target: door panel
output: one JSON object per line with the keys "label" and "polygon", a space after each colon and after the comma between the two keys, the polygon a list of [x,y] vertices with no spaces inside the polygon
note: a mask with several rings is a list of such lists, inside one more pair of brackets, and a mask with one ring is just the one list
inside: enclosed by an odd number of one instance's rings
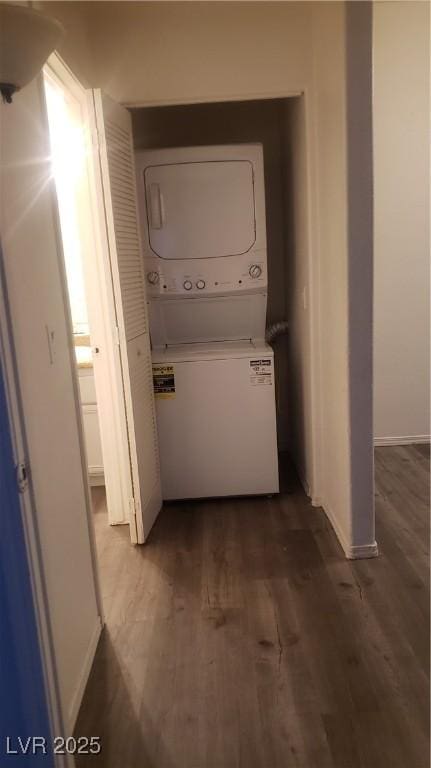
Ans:
{"label": "door panel", "polygon": [[124,127],[114,122],[116,111],[111,108],[104,115],[105,121],[104,125],[111,200],[118,273],[124,323],[125,336],[127,341],[147,332],[145,289],[142,277],[142,260],[136,211],[134,168],[130,132],[128,124]]}
{"label": "door panel", "polygon": [[130,519],[131,540],[136,543],[144,543],[161,506],[161,493],[156,424],[151,369],[151,355],[148,329],[145,288],[140,238],[138,223],[133,148],[130,116],[127,110],[111,101],[99,91],[93,92],[99,148],[111,269],[118,324],[131,469],[133,484],[134,502]]}
{"label": "door panel", "polygon": [[[145,428],[135,428],[134,433],[136,460],[137,464],[135,470],[139,477],[141,492],[139,499],[135,499],[136,505],[136,520],[138,535],[138,539],[144,539],[151,527],[160,509],[161,501],[159,456],[157,446],[157,430],[155,410],[153,400],[153,384],[151,354],[148,334],[143,334],[128,343],[128,356],[130,377],[131,397],[134,425],[145,425]],[[139,505],[141,505],[144,516],[142,523]]]}
{"label": "door panel", "polygon": [[[25,458],[29,460],[32,496],[35,500],[34,521],[38,541],[34,543],[42,570],[40,578],[43,584],[42,614],[47,606],[50,638],[45,634],[47,657],[54,651],[58,691],[67,735],[72,734],[84,687],[101,628],[95,556],[91,538],[90,510],[74,353],[71,341],[71,327],[65,291],[65,276],[54,183],[49,162],[51,154],[43,81],[41,76],[26,87],[11,108],[0,104],[0,154],[2,159],[0,209],[3,256],[2,268],[7,295],[17,380],[16,386],[25,433]],[[2,315],[2,330],[9,334]],[[7,508],[2,504],[1,511],[5,516]]]}
{"label": "door panel", "polygon": [[256,238],[253,168],[249,160],[190,162],[150,166],[144,171],[149,238],[152,250],[160,257],[166,259],[195,259],[225,256],[245,253],[252,247]]}
{"label": "door panel", "polygon": [[[85,300],[91,338],[93,369],[79,369],[79,375],[82,403],[97,403],[97,413],[88,414],[88,409],[83,407],[85,438],[94,434],[96,444],[100,441],[103,458],[89,463],[98,466],[98,480],[104,480],[109,524],[128,523],[130,500],[133,496],[124,406],[123,385],[116,331],[116,319],[109,262],[106,258],[107,248],[105,217],[99,170],[99,157],[93,155],[92,135],[93,99],[89,100],[87,92],[54,57],[44,74],[45,87],[49,96],[47,100],[51,139],[55,161],[54,165],[62,238],[65,251],[68,290],[72,290],[74,315],[79,307],[82,321],[87,313],[77,305],[77,297],[84,297],[74,289],[77,266],[81,263],[85,289]],[[91,452],[91,445],[86,442],[87,452]],[[85,391],[91,383],[92,394]],[[64,140],[68,131],[71,142]],[[75,352],[86,347],[75,346]],[[73,162],[68,161],[73,150]]]}

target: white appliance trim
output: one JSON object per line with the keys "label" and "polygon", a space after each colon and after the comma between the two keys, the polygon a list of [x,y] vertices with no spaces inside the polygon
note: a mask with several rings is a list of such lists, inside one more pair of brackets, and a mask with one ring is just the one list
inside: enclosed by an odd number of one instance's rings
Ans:
{"label": "white appliance trim", "polygon": [[[256,343],[252,340],[233,350],[227,346],[223,346],[226,342],[212,342],[213,345],[220,345],[212,350],[208,347],[212,345],[197,342],[197,345],[205,347],[203,350],[189,350],[184,347],[188,346],[193,347],[193,344],[185,345],[180,345],[181,349],[176,348],[175,345],[167,347],[163,349],[153,349],[152,356],[153,363],[159,364],[165,362],[188,362],[192,363],[222,360],[247,359],[258,355],[273,356],[273,351],[272,347],[264,342]],[[227,342],[227,344],[232,343],[236,342]]]}

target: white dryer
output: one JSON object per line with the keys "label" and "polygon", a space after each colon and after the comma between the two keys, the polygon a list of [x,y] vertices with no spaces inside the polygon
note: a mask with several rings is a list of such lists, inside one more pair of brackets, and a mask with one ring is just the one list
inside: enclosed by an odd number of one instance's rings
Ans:
{"label": "white dryer", "polygon": [[144,266],[147,282],[163,495],[165,499],[252,494],[270,494],[278,491],[278,475],[273,352],[264,342],[267,298],[266,228],[262,146],[252,144],[145,151],[136,153],[137,181],[144,249]]}

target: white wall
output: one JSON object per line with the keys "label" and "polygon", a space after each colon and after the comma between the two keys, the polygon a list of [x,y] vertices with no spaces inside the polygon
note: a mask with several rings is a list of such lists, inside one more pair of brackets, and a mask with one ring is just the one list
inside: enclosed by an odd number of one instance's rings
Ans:
{"label": "white wall", "polygon": [[317,323],[312,340],[312,348],[320,357],[320,383],[315,404],[315,419],[319,419],[320,457],[323,466],[316,491],[348,555],[353,557],[370,556],[376,553],[374,534],[372,436],[371,298],[372,294],[372,220],[370,208],[372,193],[370,170],[371,154],[371,17],[369,3],[319,3],[314,5],[313,22],[314,99],[311,116],[312,130],[315,134],[315,162],[311,174],[314,212],[313,223],[317,236],[314,249],[318,255],[312,277],[319,282]]}
{"label": "white wall", "polygon": [[295,2],[129,2],[95,2],[85,4],[90,10],[92,43],[97,84],[114,99],[128,105],[188,100],[197,102],[225,99],[228,94],[232,97],[285,94],[290,89],[302,88],[308,79],[309,63],[309,29],[311,10],[309,3]]}
{"label": "white wall", "polygon": [[429,283],[430,279],[429,224],[429,149],[430,27],[428,2],[374,2],[374,215],[375,219],[374,360],[375,373],[374,420],[374,435],[382,442],[429,437],[430,427]]}
{"label": "white wall", "polygon": [[68,313],[63,292],[63,274],[61,248],[58,235],[54,184],[49,163],[50,152],[42,82],[41,77],[15,96],[13,104],[0,107],[0,150],[1,166],[0,189],[1,234],[6,278],[22,402],[31,478],[36,506],[36,520],[43,561],[43,576],[46,588],[64,720],[68,732],[72,727],[100,629],[87,510],[86,478],[81,458],[82,445],[74,383],[75,369]]}
{"label": "white wall", "polygon": [[92,43],[90,36],[88,16],[88,7],[92,3],[55,0],[36,0],[32,5],[38,10],[59,20],[64,26],[65,34],[58,46],[58,52],[85,88],[94,86],[94,67]]}
{"label": "white wall", "polygon": [[368,2],[347,3],[345,28],[346,40],[346,107],[347,143],[348,246],[349,256],[348,277],[349,379],[350,441],[352,544],[356,552],[361,552],[363,546],[374,541],[374,496],[373,395],[373,297],[372,293],[373,275],[373,217],[372,108],[372,4]]}
{"label": "white wall", "polygon": [[284,286],[289,325],[287,364],[289,387],[287,403],[290,447],[299,473],[305,485],[313,487],[312,412],[311,408],[312,386],[310,307],[310,276],[311,262],[309,228],[309,204],[306,109],[304,96],[287,100],[284,105],[283,126],[283,156],[285,195],[284,206],[286,253],[286,268]]}
{"label": "white wall", "polygon": [[345,9],[342,3],[322,4],[316,6],[313,21],[313,51],[315,100],[312,121],[316,137],[315,154],[315,175],[312,179],[316,214],[318,257],[316,261],[316,277],[320,285],[320,304],[318,308],[319,344],[317,352],[320,357],[321,382],[316,410],[319,421],[320,452],[323,469],[317,494],[345,546],[351,541],[352,532],[351,509],[350,438],[348,348],[348,255],[347,232],[347,169],[345,35]]}

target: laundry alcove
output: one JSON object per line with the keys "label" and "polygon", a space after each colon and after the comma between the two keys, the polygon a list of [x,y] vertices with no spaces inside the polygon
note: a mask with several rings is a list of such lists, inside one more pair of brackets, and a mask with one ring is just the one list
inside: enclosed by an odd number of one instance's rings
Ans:
{"label": "laundry alcove", "polygon": [[308,196],[306,170],[305,110],[303,95],[289,98],[218,102],[131,109],[135,150],[255,143],[263,145],[268,262],[268,291],[267,328],[282,321],[288,322],[288,333],[279,336],[272,342],[275,354],[278,447],[281,454],[289,453],[307,491],[310,484],[312,441],[311,418],[311,375],[309,285],[310,262],[308,248]]}

